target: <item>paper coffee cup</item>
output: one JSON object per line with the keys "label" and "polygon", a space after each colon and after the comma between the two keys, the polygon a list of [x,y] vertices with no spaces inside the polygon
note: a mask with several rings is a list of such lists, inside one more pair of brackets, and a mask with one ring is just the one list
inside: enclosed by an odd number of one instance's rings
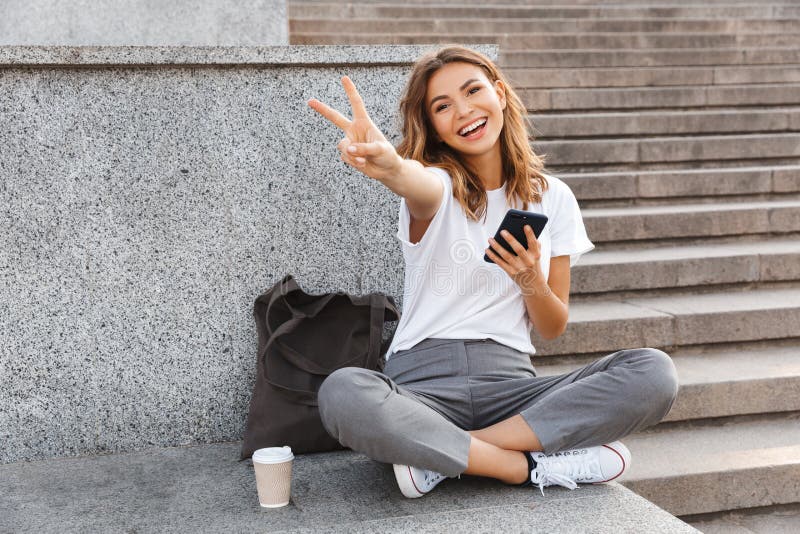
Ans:
{"label": "paper coffee cup", "polygon": [[294,456],[289,446],[257,449],[252,457],[255,473],[259,502],[262,507],[274,508],[287,505],[290,501],[292,465]]}

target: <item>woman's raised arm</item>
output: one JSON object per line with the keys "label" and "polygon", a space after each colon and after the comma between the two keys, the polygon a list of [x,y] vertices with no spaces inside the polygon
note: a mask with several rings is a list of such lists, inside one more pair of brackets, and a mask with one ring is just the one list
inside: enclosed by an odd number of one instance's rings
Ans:
{"label": "woman's raised arm", "polygon": [[343,161],[370,177],[379,181],[396,194],[406,199],[406,203],[413,218],[419,220],[429,220],[434,216],[441,202],[443,187],[439,179],[431,172],[424,169],[423,165],[416,161],[403,159],[375,125],[369,116],[361,97],[352,81],[345,75],[342,82],[353,111],[353,119],[349,120],[345,116],[316,99],[309,99],[308,105],[343,131],[345,136],[337,145]]}

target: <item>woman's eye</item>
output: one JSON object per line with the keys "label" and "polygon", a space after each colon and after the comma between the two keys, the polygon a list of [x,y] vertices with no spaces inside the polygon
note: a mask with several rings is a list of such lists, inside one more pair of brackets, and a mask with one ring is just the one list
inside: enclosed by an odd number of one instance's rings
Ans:
{"label": "woman's eye", "polygon": [[[467,90],[467,94],[472,94],[472,91],[479,91],[482,89],[479,87],[474,87],[468,91]],[[448,104],[443,104],[437,108],[436,109],[437,112],[441,111],[443,107],[444,107]]]}

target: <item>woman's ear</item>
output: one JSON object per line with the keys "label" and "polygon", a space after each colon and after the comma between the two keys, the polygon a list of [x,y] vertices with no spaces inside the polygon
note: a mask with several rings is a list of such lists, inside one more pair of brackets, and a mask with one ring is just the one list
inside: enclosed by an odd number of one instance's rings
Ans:
{"label": "woman's ear", "polygon": [[501,109],[505,109],[507,104],[506,103],[506,88],[504,84],[501,80],[495,80],[494,86],[497,93],[501,105]]}

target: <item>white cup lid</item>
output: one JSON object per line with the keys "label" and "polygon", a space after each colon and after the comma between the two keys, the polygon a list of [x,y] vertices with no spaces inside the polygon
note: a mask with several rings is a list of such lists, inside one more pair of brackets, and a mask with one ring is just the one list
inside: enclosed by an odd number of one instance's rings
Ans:
{"label": "white cup lid", "polygon": [[289,446],[284,446],[282,447],[274,447],[258,449],[253,453],[252,460],[255,462],[269,464],[285,462],[294,458],[294,456]]}

